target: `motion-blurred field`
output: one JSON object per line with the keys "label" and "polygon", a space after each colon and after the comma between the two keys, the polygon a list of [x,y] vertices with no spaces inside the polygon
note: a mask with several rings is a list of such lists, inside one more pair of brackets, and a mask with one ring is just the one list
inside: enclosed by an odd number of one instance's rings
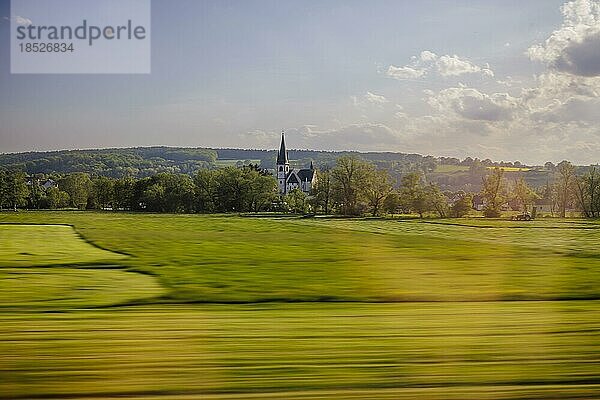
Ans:
{"label": "motion-blurred field", "polygon": [[136,395],[147,398],[245,398],[249,396],[287,398],[591,398],[600,396],[600,255],[600,224],[594,222],[449,220],[439,223],[415,221],[266,218],[223,216],[114,214],[110,213],[38,213],[0,214],[0,223],[73,224],[77,233],[67,226],[0,225],[0,398]]}
{"label": "motion-blurred field", "polygon": [[[318,301],[323,300],[352,301],[441,301],[543,299],[600,299],[600,224],[582,221],[564,222],[547,221],[523,222],[467,220],[448,220],[441,224],[417,221],[371,220],[336,220],[184,215],[149,215],[68,212],[64,213],[0,213],[0,222],[69,223],[88,241],[101,247],[130,255],[126,258],[117,253],[118,264],[133,270],[155,275],[169,292],[162,301],[195,302]],[[35,248],[37,241],[57,252],[64,247],[51,232],[38,241],[36,232],[22,234],[28,249]],[[0,265],[8,266],[7,261],[15,257],[15,266],[26,265],[27,261],[20,252],[30,252],[3,246],[0,250]],[[72,250],[65,263],[76,262],[71,257],[81,257],[81,263],[99,261],[96,248],[88,246],[86,251]],[[57,263],[54,256],[49,256],[41,265]],[[32,257],[28,262],[40,266],[40,261]]]}

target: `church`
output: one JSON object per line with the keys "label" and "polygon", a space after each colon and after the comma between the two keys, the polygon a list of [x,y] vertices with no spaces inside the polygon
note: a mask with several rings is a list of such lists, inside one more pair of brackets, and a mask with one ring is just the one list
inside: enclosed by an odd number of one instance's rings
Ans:
{"label": "church", "polygon": [[309,168],[301,169],[290,169],[289,161],[285,143],[284,131],[282,132],[280,148],[277,155],[276,168],[276,175],[278,182],[279,194],[284,195],[288,193],[293,189],[298,188],[303,192],[308,195],[316,181],[316,173],[312,161]]}

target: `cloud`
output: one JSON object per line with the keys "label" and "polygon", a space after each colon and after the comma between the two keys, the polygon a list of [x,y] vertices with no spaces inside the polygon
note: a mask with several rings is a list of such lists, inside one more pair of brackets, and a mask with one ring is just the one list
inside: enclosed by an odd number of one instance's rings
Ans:
{"label": "cloud", "polygon": [[311,125],[306,125],[296,129],[291,129],[287,131],[292,136],[300,139],[304,147],[311,148],[320,148],[332,150],[347,150],[351,148],[365,151],[372,150],[383,150],[387,148],[391,145],[398,145],[401,141],[402,135],[395,130],[384,124],[380,123],[365,123],[363,124],[351,124],[333,129],[319,129],[315,126]]}
{"label": "cloud", "polygon": [[[531,45],[527,52],[530,60],[541,62],[545,68],[532,79],[525,75],[495,77],[490,65],[477,63],[456,55],[439,55],[427,50],[413,57],[403,66],[390,65],[387,70],[387,76],[397,79],[415,79],[459,77],[469,85],[455,83],[435,90],[423,90],[423,100],[431,109],[417,108],[412,103],[408,110],[390,107],[385,109],[386,114],[376,114],[377,119],[394,131],[398,141],[394,150],[463,157],[467,155],[504,160],[520,160],[531,163],[569,159],[580,163],[597,162],[600,149],[600,50],[600,0],[578,0],[565,3],[561,8],[564,21],[541,43]],[[470,75],[491,78],[485,81],[469,79]],[[438,87],[441,83],[439,78],[433,84]],[[504,47],[512,47],[509,42]]]}
{"label": "cloud", "polygon": [[385,96],[373,93],[369,91],[365,95],[359,96],[350,96],[353,106],[359,109],[363,113],[368,113],[373,111],[380,112],[384,110],[389,101]]}
{"label": "cloud", "polygon": [[563,123],[576,123],[580,125],[587,125],[600,123],[600,99],[591,99],[583,97],[572,97],[563,102],[557,101],[543,109],[536,110],[531,117],[538,122]]}
{"label": "cloud", "polygon": [[600,76],[600,2],[593,0],[577,0],[565,4],[561,8],[564,19],[561,27],[550,35],[544,43],[531,46],[527,52],[530,59],[544,63],[549,67],[557,71],[578,76],[591,77]]}
{"label": "cloud", "polygon": [[377,104],[384,104],[388,102],[388,101],[384,96],[371,93],[372,92],[367,92],[367,93],[364,97],[365,100],[370,103]]}
{"label": "cloud", "polygon": [[437,69],[440,74],[445,77],[450,76],[457,76],[465,74],[480,73],[487,76],[492,77],[495,75],[488,65],[482,68],[465,59],[462,59],[455,55],[453,56],[444,55],[439,58],[436,64]]}
{"label": "cloud", "polygon": [[519,100],[506,93],[494,93],[490,95],[483,93],[476,89],[464,87],[454,87],[445,89],[436,94],[426,93],[430,96],[427,100],[428,104],[443,114],[453,114],[469,120],[496,121],[512,120],[519,107]]}
{"label": "cloud", "polygon": [[432,73],[436,73],[443,77],[451,77],[460,76],[466,74],[480,74],[487,77],[493,77],[494,73],[488,64],[483,66],[479,66],[468,60],[457,55],[445,55],[439,56],[430,51],[426,50],[421,52],[419,56],[413,56],[410,63],[401,67],[390,65],[387,70],[386,74],[391,77],[399,80],[420,78]]}
{"label": "cloud", "polygon": [[401,67],[397,67],[393,65],[389,65],[388,69],[386,74],[391,77],[399,80],[410,79],[416,79],[421,77],[425,74],[425,70],[420,68],[418,69],[407,66]]}

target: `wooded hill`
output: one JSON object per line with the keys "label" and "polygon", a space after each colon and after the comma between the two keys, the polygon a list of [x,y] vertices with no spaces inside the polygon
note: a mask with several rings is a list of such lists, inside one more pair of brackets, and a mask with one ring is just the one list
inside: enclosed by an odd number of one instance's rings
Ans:
{"label": "wooded hill", "polygon": [[[261,168],[274,169],[276,150],[228,149],[161,147],[138,147],[136,148],[79,150],[70,150],[0,154],[0,167],[20,170],[30,174],[57,175],[78,172],[84,172],[94,176],[106,176],[116,178],[127,176],[138,178],[148,177],[161,172],[191,174],[201,168],[215,168],[230,165],[260,164]],[[513,176],[523,176],[531,186],[540,186],[551,180],[554,172],[554,164],[548,163],[542,167],[529,167],[517,162],[497,162],[468,158],[461,160],[456,158],[425,156],[417,154],[386,152],[337,152],[306,150],[289,150],[292,167],[307,167],[312,160],[318,169],[332,167],[339,156],[352,155],[373,163],[377,168],[388,170],[394,180],[399,180],[402,175],[411,172],[421,172],[431,181],[437,183],[442,190],[462,190],[475,192],[480,189],[482,178],[488,171],[490,167],[499,166],[504,167],[508,180]]]}

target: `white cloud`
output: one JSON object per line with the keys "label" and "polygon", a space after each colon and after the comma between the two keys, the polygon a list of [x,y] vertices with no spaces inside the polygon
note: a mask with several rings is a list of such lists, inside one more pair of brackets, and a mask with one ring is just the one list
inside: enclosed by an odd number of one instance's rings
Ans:
{"label": "white cloud", "polygon": [[426,50],[424,51],[422,51],[419,57],[422,62],[433,62],[436,60],[437,56],[436,54],[430,51]]}
{"label": "white cloud", "polygon": [[506,93],[494,93],[490,95],[483,93],[476,89],[464,87],[454,87],[445,89],[434,95],[430,95],[427,100],[428,104],[441,113],[445,115],[456,115],[469,120],[498,121],[512,120],[519,107],[519,100]]}
{"label": "white cloud", "polygon": [[450,76],[457,76],[465,74],[481,73],[492,78],[494,75],[493,71],[490,69],[488,65],[482,68],[465,59],[461,59],[457,55],[452,56],[445,55],[438,58],[436,65],[439,74],[445,77]]}
{"label": "white cloud", "polygon": [[376,111],[382,111],[389,102],[389,101],[385,96],[373,93],[369,91],[364,95],[360,96],[350,96],[353,105],[359,109],[363,112]]}
{"label": "white cloud", "polygon": [[440,56],[430,51],[426,50],[421,52],[419,56],[415,56],[411,57],[411,63],[401,67],[390,65],[387,71],[387,75],[398,80],[420,78],[432,73],[436,73],[443,77],[453,77],[468,74],[480,74],[487,77],[493,77],[494,73],[488,64],[483,66],[479,66],[468,60],[455,55],[444,55]]}
{"label": "white cloud", "polygon": [[365,100],[370,103],[377,104],[384,104],[388,102],[388,101],[384,96],[375,94],[371,92],[367,92],[367,93],[364,97]]}
{"label": "white cloud", "polygon": [[397,67],[393,65],[389,65],[387,72],[387,75],[391,77],[399,80],[410,79],[416,79],[421,77],[425,74],[425,70],[420,68],[414,68],[407,66],[401,67]]}
{"label": "white cloud", "polygon": [[544,63],[554,70],[578,76],[592,77],[600,75],[600,2],[593,0],[577,0],[565,4],[561,8],[564,19],[562,26],[551,34],[544,43],[531,46],[527,52],[530,58]]}
{"label": "white cloud", "polygon": [[[406,148],[417,152],[461,156],[469,153],[473,156],[510,160],[520,159],[529,162],[541,162],[548,160],[572,159],[577,162],[597,162],[600,142],[600,0],[579,0],[566,3],[561,9],[565,20],[543,43],[530,47],[527,53],[531,60],[542,62],[547,68],[525,87],[526,76],[502,77],[494,82],[469,81],[469,86],[459,84],[437,90],[423,90],[425,103],[431,107],[431,115],[413,115],[401,109],[390,112],[388,124],[411,140],[403,143]],[[412,57],[410,63],[403,67],[419,71],[419,77],[460,77],[471,75],[495,77],[489,65],[478,65],[470,60],[453,55],[439,55],[425,50],[420,55]],[[502,85],[511,93],[496,89]]]}

